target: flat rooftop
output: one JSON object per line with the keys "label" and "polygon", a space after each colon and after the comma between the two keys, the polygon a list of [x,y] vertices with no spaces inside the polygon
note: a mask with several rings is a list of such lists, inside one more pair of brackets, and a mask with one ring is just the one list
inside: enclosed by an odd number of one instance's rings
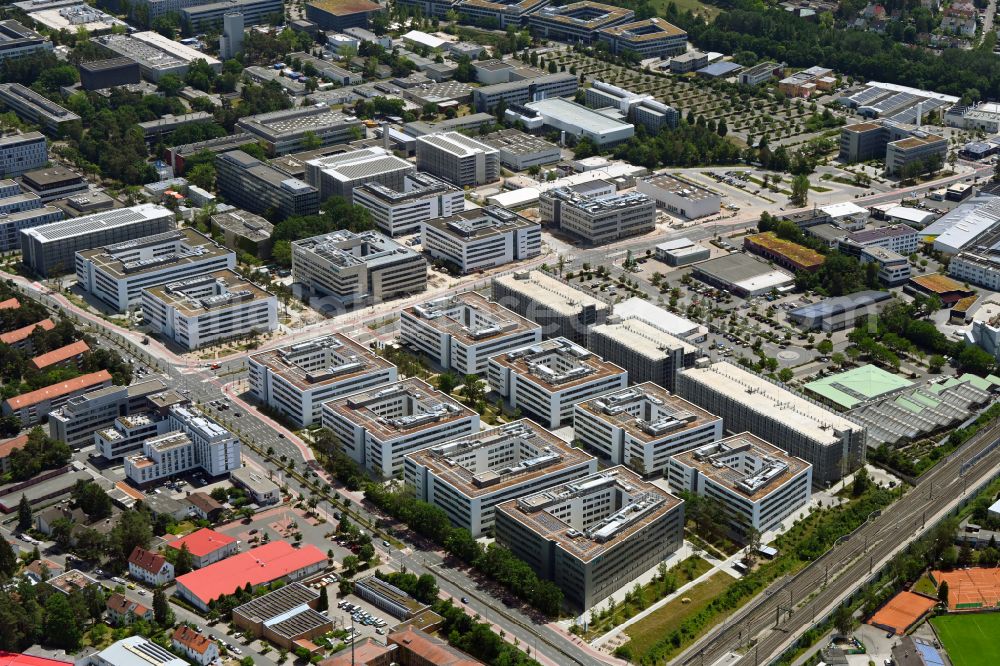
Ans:
{"label": "flat rooftop", "polygon": [[361,192],[388,206],[399,205],[410,201],[448,192],[459,192],[460,189],[422,171],[404,175],[403,189],[398,191],[381,183],[373,182],[364,183],[356,187],[354,191],[356,195]]}
{"label": "flat rooftop", "polygon": [[816,394],[846,409],[850,409],[864,402],[911,387],[913,383],[899,375],[888,372],[873,365],[866,365],[825,377],[808,383],[803,386],[805,390]]}
{"label": "flat rooftop", "polygon": [[339,181],[354,181],[359,179],[370,178],[387,173],[402,170],[415,170],[415,165],[411,162],[398,157],[382,148],[373,147],[354,151],[321,157],[305,162],[309,166],[318,168],[326,175]]}
{"label": "flat rooftop", "polygon": [[358,13],[368,13],[382,10],[383,6],[369,0],[313,0],[309,4],[325,12],[338,16],[347,16]]}
{"label": "flat rooftop", "polygon": [[794,282],[794,276],[782,270],[770,266],[766,263],[744,253],[733,253],[698,263],[694,268],[696,273],[702,273],[707,277],[752,292],[763,290],[770,287],[777,288]]}
{"label": "flat rooftop", "polygon": [[253,622],[266,622],[307,604],[318,598],[319,592],[298,582],[293,582],[267,594],[256,598],[235,608],[234,612],[241,614]]}
{"label": "flat rooftop", "polygon": [[428,301],[406,308],[405,312],[433,329],[446,334],[466,345],[473,345],[499,338],[515,335],[537,328],[537,324],[488,299],[477,292],[464,292]]}
{"label": "flat rooftop", "polygon": [[37,110],[41,115],[55,120],[60,123],[81,120],[78,115],[55,103],[33,90],[18,83],[0,84],[0,94],[8,97]]}
{"label": "flat rooftop", "polygon": [[610,304],[588,293],[573,287],[541,271],[527,271],[494,278],[495,282],[500,284],[508,289],[519,293],[562,315],[574,315],[586,307],[593,307],[600,311],[610,309]]}
{"label": "flat rooftop", "polygon": [[548,0],[459,0],[458,6],[471,6],[503,13],[509,13],[513,10],[518,14],[523,14],[545,4]]}
{"label": "flat rooftop", "polygon": [[532,18],[548,21],[591,30],[595,30],[633,18],[635,13],[630,9],[586,0],[562,6],[548,6],[533,14]]}
{"label": "flat rooftop", "polygon": [[812,466],[805,461],[790,455],[778,447],[748,432],[744,432],[701,447],[674,455],[673,459],[690,468],[697,469],[700,474],[720,485],[739,493],[751,501],[758,501],[778,490],[795,477]]}
{"label": "flat rooftop", "polygon": [[558,150],[558,146],[540,137],[529,134],[513,128],[508,128],[491,133],[479,138],[482,142],[498,150],[520,156],[530,155],[540,152],[552,150]]}
{"label": "flat rooftop", "polygon": [[398,382],[327,402],[324,406],[352,424],[364,428],[369,435],[382,442],[411,436],[422,431],[473,416],[474,412],[451,397],[435,389],[421,379],[411,377]]}
{"label": "flat rooftop", "polygon": [[[616,466],[587,477],[563,484],[532,495],[500,504],[497,509],[546,540],[556,543],[566,553],[583,562],[591,562],[631,539],[636,534],[681,505],[682,500],[640,477],[623,466]],[[584,499],[611,493],[615,501],[602,503],[603,510],[583,514]]]}
{"label": "flat rooftop", "polygon": [[720,417],[714,415],[652,382],[644,382],[579,403],[578,407],[607,423],[622,429],[631,437],[643,442],[658,441],[668,436],[675,437],[687,431],[696,429],[713,422],[720,421]]}
{"label": "flat rooftop", "polygon": [[669,174],[661,174],[644,179],[648,182],[656,187],[667,191],[672,194],[679,196],[692,201],[699,201],[719,196],[718,194],[706,188],[691,181]]}
{"label": "flat rooftop", "polygon": [[69,219],[23,230],[22,232],[41,242],[51,242],[129,225],[146,220],[168,217],[172,219],[174,215],[169,209],[153,204],[141,204],[133,207],[100,212],[92,215]]}
{"label": "flat rooftop", "polygon": [[345,115],[328,107],[307,107],[303,108],[295,108],[245,117],[239,120],[238,124],[241,129],[274,140],[283,137],[291,137],[309,131],[320,131],[341,125],[358,124],[358,120]]}
{"label": "flat rooftop", "polygon": [[763,415],[768,418],[781,421],[784,425],[822,444],[840,444],[836,431],[859,431],[862,427],[825,407],[804,398],[757,375],[726,361],[720,361],[701,368],[685,369],[682,374],[703,384],[717,392],[739,397],[744,406]]}
{"label": "flat rooftop", "polygon": [[505,208],[497,206],[488,206],[463,211],[448,217],[424,220],[424,224],[452,237],[459,242],[470,242],[510,233],[520,229],[539,226],[539,224]]}
{"label": "flat rooftop", "polygon": [[[188,227],[94,249],[77,252],[80,257],[93,263],[95,269],[105,273],[115,279],[135,278],[148,273],[159,272],[172,268],[180,268],[192,263],[206,261],[231,254],[232,250],[223,247],[207,236]],[[145,257],[134,259],[137,252]]]}
{"label": "flat rooftop", "polygon": [[631,124],[608,116],[569,100],[558,97],[553,97],[525,104],[526,107],[543,115],[543,117],[556,119],[565,124],[575,126],[586,132],[598,135],[602,135],[615,132],[627,128],[632,128]]}
{"label": "flat rooftop", "polygon": [[585,348],[563,338],[554,338],[491,357],[491,361],[495,361],[546,392],[564,391],[570,388],[587,384],[626,372],[622,368],[613,363],[605,361]]}
{"label": "flat rooftop", "polygon": [[256,242],[268,239],[273,231],[274,225],[262,217],[246,211],[238,209],[217,214],[211,217],[212,224],[223,230],[229,231],[247,240]]}
{"label": "flat rooftop", "polygon": [[593,326],[591,330],[593,334],[601,335],[615,339],[626,347],[653,361],[657,361],[669,356],[671,350],[682,349],[684,354],[692,354],[697,352],[698,348],[642,319],[634,317],[622,319],[615,317],[610,317],[606,323]]}
{"label": "flat rooftop", "polygon": [[266,299],[274,296],[227,268],[198,276],[147,288],[151,295],[188,317],[203,315]]}
{"label": "flat rooftop", "polygon": [[768,250],[780,256],[785,257],[806,269],[817,268],[824,263],[824,256],[808,247],[780,238],[773,232],[765,232],[744,237],[745,241]]}
{"label": "flat rooftop", "polygon": [[618,38],[636,42],[647,41],[669,37],[685,36],[687,32],[659,17],[654,17],[647,19],[628,23],[620,25],[602,28],[602,33]]}
{"label": "flat rooftop", "polygon": [[391,363],[376,355],[360,344],[340,333],[332,333],[303,342],[254,354],[251,358],[300,390],[308,390],[327,385],[336,384],[352,378],[392,367]]}
{"label": "flat rooftop", "polygon": [[521,419],[508,424],[484,430],[476,434],[456,439],[407,455],[417,464],[427,468],[429,472],[467,497],[473,498],[498,492],[514,486],[533,482],[538,479],[593,460],[593,456],[580,449],[574,448],[547,430],[527,419]]}
{"label": "flat rooftop", "polygon": [[488,154],[496,154],[498,150],[483,142],[453,131],[434,134],[429,134],[417,137],[417,145],[424,143],[459,157],[464,157],[481,153]]}
{"label": "flat rooftop", "polygon": [[635,319],[641,320],[661,331],[678,338],[684,339],[707,332],[706,328],[693,321],[675,314],[640,297],[632,297],[615,304],[613,313],[624,320]]}
{"label": "flat rooftop", "polygon": [[414,250],[378,232],[368,231],[356,234],[345,229],[327,234],[293,241],[293,250],[300,249],[308,251],[329,262],[334,270],[364,265],[370,267],[394,263],[404,258],[419,256]]}

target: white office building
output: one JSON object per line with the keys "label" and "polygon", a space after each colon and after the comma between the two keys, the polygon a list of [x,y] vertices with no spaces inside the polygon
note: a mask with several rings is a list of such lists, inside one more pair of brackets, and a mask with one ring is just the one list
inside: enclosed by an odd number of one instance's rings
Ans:
{"label": "white office building", "polygon": [[479,432],[480,420],[478,414],[418,378],[409,378],[401,381],[329,401],[323,405],[322,424],[338,435],[344,451],[357,462],[379,478],[400,478],[403,473],[403,457],[438,443]]}
{"label": "white office building", "polygon": [[541,225],[507,209],[495,206],[464,211],[449,217],[425,220],[422,225],[421,241],[423,250],[433,258],[441,260],[456,267],[463,274],[484,270],[535,257],[541,253]]}
{"label": "white office building", "polygon": [[353,191],[353,203],[366,208],[381,231],[390,236],[395,236],[419,232],[424,221],[456,214],[464,210],[464,194],[462,190],[428,174],[417,172],[403,174],[402,186],[393,188],[378,182],[367,182],[355,187]]}
{"label": "white office building", "polygon": [[139,304],[144,289],[224,269],[234,269],[236,264],[235,252],[218,244],[210,238],[190,228],[177,230],[106,246],[77,252],[75,258],[76,276],[80,287],[121,313]]}
{"label": "white office building", "polygon": [[608,392],[626,387],[628,383],[628,373],[620,367],[602,359],[588,350],[563,338],[556,338],[491,357],[488,364],[488,378],[491,388],[506,400],[511,407],[532,415],[548,428],[556,428],[572,420],[574,404]]}
{"label": "white office building", "polygon": [[336,195],[352,201],[354,188],[364,184],[380,184],[397,191],[403,187],[405,177],[412,175],[417,171],[414,164],[395,155],[380,147],[372,147],[320,157],[305,161],[305,181],[319,190],[320,202]]}
{"label": "white office building", "polygon": [[282,414],[298,427],[304,427],[321,421],[321,405],[329,400],[397,381],[397,370],[395,366],[344,335],[334,333],[307,341],[254,354],[249,357],[250,394],[259,402]]}
{"label": "white office building", "polygon": [[466,528],[475,538],[491,532],[494,524],[494,509],[498,504],[560,484],[585,477],[597,471],[597,459],[585,452],[573,447],[530,420],[522,419],[511,423],[437,445],[406,456],[404,464],[404,480],[414,491],[416,498],[431,503],[445,511],[455,526]]}
{"label": "white office building", "polygon": [[623,464],[643,476],[664,476],[672,455],[718,441],[723,435],[722,419],[673,394],[651,382],[646,382],[575,404],[574,412],[574,437],[583,445],[611,464]]}
{"label": "white office building", "polygon": [[591,350],[606,360],[615,363],[628,371],[630,380],[635,383],[654,382],[671,390],[675,390],[677,374],[686,367],[691,367],[700,353],[697,347],[665,330],[664,321],[660,326],[640,317],[614,314],[603,324],[593,326],[589,331],[588,345]]}
{"label": "white office building", "polygon": [[696,219],[718,214],[721,206],[721,195],[692,181],[668,174],[661,174],[647,178],[639,179],[636,184],[636,189],[654,199],[658,205],[673,214],[689,219]]}
{"label": "white office building", "polygon": [[70,398],[63,406],[48,414],[48,429],[51,437],[65,442],[76,450],[94,443],[94,432],[112,426],[117,417],[155,409],[164,409],[178,400],[187,400],[172,391],[168,391],[165,383],[159,377],[133,383],[129,386],[110,386]]}
{"label": "white office building", "polygon": [[487,299],[476,292],[464,292],[455,295],[443,297],[405,308],[400,314],[400,338],[403,343],[426,354],[437,364],[460,375],[475,374],[482,376],[486,374],[490,356],[542,342],[541,326]]}
{"label": "white office building", "polygon": [[48,160],[46,138],[39,132],[28,132],[8,135],[0,137],[0,178],[9,178],[20,175],[28,171],[44,167]]}
{"label": "white office building", "polygon": [[656,203],[652,198],[640,192],[636,192],[590,195],[573,188],[557,188],[544,192],[540,198],[540,210],[549,214],[543,213],[543,219],[576,236],[587,244],[596,245],[609,243],[629,237],[646,233],[655,230],[656,214]]}
{"label": "white office building", "polygon": [[483,185],[497,181],[500,175],[499,158],[499,150],[455,131],[421,136],[416,138],[416,162],[418,170],[430,173],[460,187]]}
{"label": "white office building", "polygon": [[138,414],[117,417],[110,427],[104,428],[93,433],[93,441],[96,452],[109,461],[117,460],[142,449],[144,443],[148,440],[167,433],[169,420],[158,418],[154,413],[143,412]]}
{"label": "white office building", "polygon": [[734,534],[742,536],[751,528],[763,533],[775,530],[784,519],[808,504],[811,496],[812,465],[790,454],[747,431],[673,456],[669,463],[668,481],[674,492],[688,492],[718,500],[725,509],[728,526]]}
{"label": "white office building", "polygon": [[142,289],[141,304],[144,318],[155,332],[189,351],[232,338],[274,331],[278,326],[276,297],[228,269]]}
{"label": "white office building", "polygon": [[562,337],[578,343],[586,343],[591,326],[604,322],[611,311],[611,304],[605,300],[576,288],[565,281],[542,271],[524,271],[513,274],[492,279],[492,298],[501,305],[539,324],[545,337]]}

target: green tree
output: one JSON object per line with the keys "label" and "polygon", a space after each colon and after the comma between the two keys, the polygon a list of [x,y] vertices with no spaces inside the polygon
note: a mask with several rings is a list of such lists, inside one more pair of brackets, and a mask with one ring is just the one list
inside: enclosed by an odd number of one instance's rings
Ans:
{"label": "green tree", "polygon": [[184,81],[176,75],[172,74],[166,74],[159,78],[157,84],[158,90],[168,97],[176,97],[185,86]]}
{"label": "green tree", "polygon": [[832,352],[833,348],[833,344],[829,339],[824,339],[819,342],[816,347],[818,352],[824,355],[828,355]]}
{"label": "green tree", "polygon": [[793,205],[799,207],[803,207],[807,204],[808,200],[809,182],[808,177],[804,174],[800,174],[792,177],[790,201]]}
{"label": "green tree", "polygon": [[306,151],[316,150],[322,147],[322,141],[316,133],[308,129],[303,135],[301,142],[303,150]]}
{"label": "green tree", "polygon": [[939,354],[936,354],[931,356],[928,362],[929,370],[932,374],[939,374],[946,362],[945,357]]}
{"label": "green tree", "polygon": [[44,621],[44,634],[48,643],[56,647],[72,652],[78,649],[82,635],[76,615],[71,607],[66,595],[55,593],[49,595],[45,602]]}
{"label": "green tree", "polygon": [[794,373],[791,369],[786,367],[781,369],[778,374],[778,377],[781,382],[786,383],[790,381],[794,378]]}
{"label": "green tree", "polygon": [[191,184],[211,192],[215,190],[216,171],[213,163],[202,163],[186,171],[185,177]]}
{"label": "green tree", "polygon": [[26,496],[23,493],[18,506],[18,518],[17,529],[22,532],[31,528],[33,523],[31,506]]}
{"label": "green tree", "polygon": [[178,552],[174,564],[175,576],[181,576],[193,570],[193,557],[186,543],[184,543]]}
{"label": "green tree", "polygon": [[96,483],[92,481],[78,481],[73,490],[72,496],[76,500],[78,507],[93,520],[110,517],[112,509],[110,498],[104,490]]}
{"label": "green tree", "polygon": [[854,625],[854,618],[850,608],[846,605],[841,604],[834,612],[833,621],[835,627],[840,634],[844,636],[849,636]]}
{"label": "green tree", "polygon": [[162,589],[155,589],[153,596],[153,608],[155,621],[162,626],[166,626],[170,617],[170,610],[168,601],[166,595]]}
{"label": "green tree", "polygon": [[18,565],[17,556],[12,545],[5,539],[0,539],[0,568],[0,574],[9,578],[16,572]]}
{"label": "green tree", "polygon": [[459,383],[458,377],[452,371],[447,371],[438,376],[438,387],[441,392],[450,395],[452,391],[456,388]]}
{"label": "green tree", "polygon": [[871,485],[871,479],[867,470],[865,467],[862,467],[855,473],[852,484],[852,495],[855,497],[859,497],[867,491]]}
{"label": "green tree", "polygon": [[938,588],[938,599],[941,604],[946,607],[949,605],[949,589],[947,581],[942,581]]}

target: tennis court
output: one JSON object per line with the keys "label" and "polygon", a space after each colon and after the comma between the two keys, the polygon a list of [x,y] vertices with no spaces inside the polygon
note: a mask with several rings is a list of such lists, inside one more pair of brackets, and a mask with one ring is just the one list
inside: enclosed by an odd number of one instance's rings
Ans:
{"label": "tennis court", "polygon": [[948,602],[950,610],[970,610],[1000,607],[1000,569],[976,567],[967,569],[957,570],[948,572],[940,571],[933,571],[931,575],[937,586],[944,582],[948,582]]}
{"label": "tennis court", "polygon": [[982,666],[988,664],[1000,664],[1000,643],[997,639],[1000,634],[1000,613],[965,613],[936,616],[931,620],[939,639],[946,650],[953,666]]}
{"label": "tennis court", "polygon": [[891,630],[900,635],[906,634],[908,629],[933,608],[938,602],[923,595],[907,591],[903,591],[895,596],[872,616],[867,623],[885,630]]}

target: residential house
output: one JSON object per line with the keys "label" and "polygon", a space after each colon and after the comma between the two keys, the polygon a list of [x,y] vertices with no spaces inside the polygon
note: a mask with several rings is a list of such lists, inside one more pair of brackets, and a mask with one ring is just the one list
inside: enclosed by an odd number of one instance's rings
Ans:
{"label": "residential house", "polygon": [[208,520],[214,523],[220,518],[224,510],[223,505],[206,493],[198,491],[189,494],[186,499],[190,503],[193,514],[204,520]]}
{"label": "residential house", "polygon": [[42,559],[34,560],[23,568],[22,574],[37,584],[38,583],[45,582],[51,578],[61,575],[64,571],[63,567],[52,561],[44,558]]}
{"label": "residential house", "polygon": [[163,556],[136,546],[129,558],[128,562],[130,575],[134,578],[145,582],[150,585],[155,586],[166,584],[174,579],[174,569],[172,564]]}
{"label": "residential house", "polygon": [[112,625],[118,626],[129,625],[138,619],[149,621],[153,621],[154,615],[153,610],[127,598],[122,594],[118,593],[114,593],[106,601],[107,616]]}
{"label": "residential house", "polygon": [[207,666],[220,657],[217,643],[198,632],[192,627],[185,625],[180,625],[172,635],[172,645],[174,649],[182,652],[188,659],[201,666]]}

